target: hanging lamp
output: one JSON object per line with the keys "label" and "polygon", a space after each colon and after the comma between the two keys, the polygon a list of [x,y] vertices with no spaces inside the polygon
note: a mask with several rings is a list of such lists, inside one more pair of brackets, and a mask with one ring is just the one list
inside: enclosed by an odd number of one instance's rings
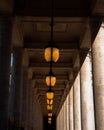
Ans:
{"label": "hanging lamp", "polygon": [[52,117],[52,112],[50,110],[48,113],[48,117]]}
{"label": "hanging lamp", "polygon": [[47,105],[47,109],[48,111],[52,111],[53,105]]}
{"label": "hanging lamp", "polygon": [[48,120],[48,123],[51,124],[51,122],[52,121]]}
{"label": "hanging lamp", "polygon": [[48,117],[48,121],[51,121],[53,119],[50,117]]}
{"label": "hanging lamp", "polygon": [[59,50],[57,46],[56,46],[54,41],[53,38],[53,27],[54,23],[53,25],[54,19],[54,9],[53,11],[54,7],[54,1],[52,0],[52,4],[51,7],[52,5],[51,16],[51,25],[50,23],[51,31],[51,40],[47,46],[45,47],[44,56],[46,61],[49,62],[57,62],[57,61],[59,58]]}
{"label": "hanging lamp", "polygon": [[59,50],[55,45],[55,43],[51,42],[52,43],[48,43],[50,44],[45,47],[45,51],[44,56],[46,61],[49,62],[57,62],[57,61],[59,58]]}
{"label": "hanging lamp", "polygon": [[53,99],[47,99],[47,103],[48,105],[52,105],[53,103]]}
{"label": "hanging lamp", "polygon": [[51,88],[51,86],[46,93],[46,98],[50,100],[54,98],[54,92]]}
{"label": "hanging lamp", "polygon": [[50,71],[48,75],[46,75],[46,80],[45,78],[46,81],[46,85],[49,87],[50,86],[54,87],[52,86],[55,86],[56,81],[56,77],[50,69]]}

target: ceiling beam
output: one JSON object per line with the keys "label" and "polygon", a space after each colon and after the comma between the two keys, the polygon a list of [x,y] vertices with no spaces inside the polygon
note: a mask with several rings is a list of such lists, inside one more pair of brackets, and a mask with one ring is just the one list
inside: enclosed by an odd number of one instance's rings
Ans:
{"label": "ceiling beam", "polygon": [[[73,66],[72,60],[71,62],[67,63],[62,62],[58,63],[60,62],[54,63],[53,63],[52,67],[57,69],[61,68],[59,69],[65,69],[63,68],[68,69],[70,68],[70,70]],[[49,70],[50,64],[45,62],[43,63],[44,62],[34,63],[33,62],[31,63],[30,61],[29,68],[41,68],[39,69],[48,68]]]}
{"label": "ceiling beam", "polygon": [[[46,83],[42,84],[44,83],[36,83],[34,88],[38,89],[42,89],[46,88]],[[66,87],[66,84],[64,83],[57,83],[56,81],[57,88],[58,88],[62,89]]]}
{"label": "ceiling beam", "polygon": [[[47,44],[50,44],[47,42],[43,43],[45,42],[25,42],[24,44],[24,48],[26,48],[30,50],[32,50],[36,49],[34,50],[39,49],[44,49]],[[74,49],[78,50],[79,48],[79,43],[77,42],[56,42],[57,47],[58,46],[60,50],[63,49]]]}
{"label": "ceiling beam", "polygon": [[[56,80],[59,80],[57,79],[62,80],[60,79],[64,80],[68,80],[69,76],[68,74],[64,75],[56,75]],[[33,78],[38,79],[44,79],[45,81],[45,76],[41,75],[36,75],[38,74],[34,75],[33,74]]]}
{"label": "ceiling beam", "polygon": [[[38,96],[43,95],[45,96],[46,95],[46,91],[44,90],[37,90],[37,94]],[[63,95],[63,90],[58,91],[60,90],[54,90],[54,94],[57,95]]]}

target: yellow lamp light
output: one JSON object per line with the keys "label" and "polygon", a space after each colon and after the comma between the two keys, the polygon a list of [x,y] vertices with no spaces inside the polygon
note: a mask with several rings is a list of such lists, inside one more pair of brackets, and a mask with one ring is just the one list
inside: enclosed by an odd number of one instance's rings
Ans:
{"label": "yellow lamp light", "polygon": [[[53,46],[48,45],[45,49],[45,51],[44,56],[46,61],[49,62],[57,62],[57,61],[59,58],[59,50],[56,46],[52,45]],[[53,42],[52,44],[54,44]]]}
{"label": "yellow lamp light", "polygon": [[51,99],[49,100],[53,99],[54,95],[54,91],[53,91],[49,89],[46,93],[46,95],[47,99]]}
{"label": "yellow lamp light", "polygon": [[53,99],[47,99],[47,103],[48,105],[52,105],[53,103]]}
{"label": "yellow lamp light", "polygon": [[56,81],[56,77],[51,70],[47,76],[46,74],[46,82],[47,86],[53,86],[51,87],[55,86]]}
{"label": "yellow lamp light", "polygon": [[51,111],[53,107],[52,105],[47,105],[47,110]]}
{"label": "yellow lamp light", "polygon": [[52,112],[49,112],[48,115],[48,117],[52,117]]}
{"label": "yellow lamp light", "polygon": [[48,123],[51,124],[51,122],[52,121],[48,120]]}
{"label": "yellow lamp light", "polygon": [[51,121],[53,119],[50,117],[48,117],[48,121]]}

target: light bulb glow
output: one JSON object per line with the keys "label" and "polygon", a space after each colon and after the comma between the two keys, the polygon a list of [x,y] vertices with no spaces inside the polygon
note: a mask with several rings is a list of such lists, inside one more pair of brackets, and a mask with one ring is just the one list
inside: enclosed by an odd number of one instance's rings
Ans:
{"label": "light bulb glow", "polygon": [[51,100],[47,99],[47,103],[48,105],[52,105],[53,103],[53,99],[49,99]]}
{"label": "light bulb glow", "polygon": [[47,99],[53,99],[54,95],[54,92],[52,91],[47,91],[46,95]]}
{"label": "light bulb glow", "polygon": [[47,105],[47,110],[50,110],[48,111],[52,110],[53,106],[51,105]]}
{"label": "light bulb glow", "polygon": [[[48,62],[52,62],[50,61],[54,62],[57,62],[59,58],[59,49],[57,47],[53,46],[51,46],[53,47],[49,46],[45,48],[45,52],[44,54],[45,60]],[[51,55],[52,55],[52,56],[51,57]]]}

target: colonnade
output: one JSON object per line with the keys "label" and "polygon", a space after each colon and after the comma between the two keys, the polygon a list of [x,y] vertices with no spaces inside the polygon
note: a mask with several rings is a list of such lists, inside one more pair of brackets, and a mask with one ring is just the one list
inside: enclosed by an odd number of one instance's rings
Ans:
{"label": "colonnade", "polygon": [[[104,29],[102,25],[101,27],[94,42],[91,47],[84,61],[76,78],[73,85],[71,87],[68,95],[65,101],[64,102],[65,105],[63,105],[57,117],[57,130],[104,130]],[[64,111],[69,111],[66,113],[64,113]],[[66,126],[68,127],[63,127]],[[67,108],[66,106],[67,104]]]}
{"label": "colonnade", "polygon": [[[104,30],[103,25],[100,29],[98,34],[91,48],[91,53],[88,53],[88,54],[75,80],[73,85],[71,87],[68,95],[57,117],[57,130],[103,130],[104,128]],[[8,14],[3,13],[0,17],[0,130],[8,130],[8,120],[10,116],[10,123],[14,123],[15,120],[15,127],[23,127],[27,130],[32,129],[31,127],[34,120],[37,129],[42,129],[42,112],[41,111],[38,104],[35,99],[32,86],[31,79],[28,79],[26,66],[23,66],[21,57],[23,55],[22,52],[21,48],[14,50],[15,52],[14,54],[15,58],[14,65],[15,63],[13,70],[14,68],[15,73],[12,73],[13,79],[11,86],[15,86],[14,90],[10,88],[10,66],[11,44],[12,24],[13,18],[12,20],[11,13],[6,13]],[[9,101],[10,99],[14,99],[15,104],[11,104],[9,109]],[[37,122],[38,117],[33,118],[33,114],[39,116],[40,121]],[[15,98],[13,94],[11,95],[14,97],[10,97],[10,96],[13,90],[13,93],[15,90]],[[21,78],[25,77],[25,79],[20,80],[22,79]],[[24,82],[26,81],[30,81],[28,83]],[[34,102],[31,100],[34,99]],[[17,42],[21,42],[23,41],[19,41]],[[31,89],[28,88],[31,87]],[[14,117],[14,119],[11,118]],[[21,75],[26,75],[24,76]],[[22,91],[25,90],[24,92]]]}

